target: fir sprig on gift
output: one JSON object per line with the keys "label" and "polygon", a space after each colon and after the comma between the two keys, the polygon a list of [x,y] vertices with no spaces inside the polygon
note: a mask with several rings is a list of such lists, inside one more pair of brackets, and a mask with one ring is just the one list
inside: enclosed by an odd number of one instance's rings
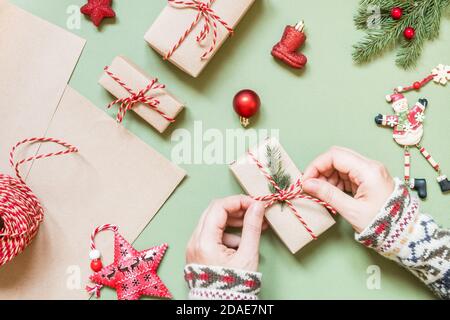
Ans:
{"label": "fir sprig on gift", "polygon": [[[275,146],[267,145],[266,147],[266,151],[267,167],[272,178],[280,189],[284,190],[288,188],[291,184],[291,176],[285,172],[283,165],[281,152],[279,148]],[[272,193],[277,193],[277,191],[273,185],[269,183],[269,188]]]}
{"label": "fir sprig on gift", "polygon": [[[449,10],[450,4],[450,0],[362,0],[359,8],[354,20],[358,29],[366,30],[367,34],[365,38],[354,46],[353,58],[356,63],[365,63],[382,54],[385,50],[394,48],[397,44],[401,46],[397,54],[396,64],[405,69],[411,68],[415,66],[422,52],[423,46],[427,40],[433,40],[437,38],[439,34],[440,25],[442,16]],[[403,12],[401,19],[396,20],[391,17],[391,10],[396,7],[401,8]],[[415,34],[413,38],[408,40],[403,35],[404,30],[409,27],[415,28]],[[380,8],[380,15],[378,19],[374,17],[374,13],[368,8]],[[373,17],[374,21],[370,21]]]}

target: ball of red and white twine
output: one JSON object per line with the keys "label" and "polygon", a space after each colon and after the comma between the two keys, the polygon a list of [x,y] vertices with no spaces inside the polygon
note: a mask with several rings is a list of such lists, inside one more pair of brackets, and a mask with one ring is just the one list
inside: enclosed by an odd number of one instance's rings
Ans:
{"label": "ball of red and white twine", "polygon": [[[19,142],[13,147],[10,153],[10,164],[16,174],[16,178],[0,173],[0,266],[4,265],[18,255],[27,247],[38,232],[39,226],[43,219],[44,212],[43,208],[38,199],[31,189],[27,186],[20,174],[19,167],[24,163],[39,159],[72,153],[79,151],[74,146],[53,138],[30,138]],[[49,142],[59,144],[67,149],[57,152],[38,155],[17,161],[14,160],[14,154],[18,147],[24,144],[39,143]]]}

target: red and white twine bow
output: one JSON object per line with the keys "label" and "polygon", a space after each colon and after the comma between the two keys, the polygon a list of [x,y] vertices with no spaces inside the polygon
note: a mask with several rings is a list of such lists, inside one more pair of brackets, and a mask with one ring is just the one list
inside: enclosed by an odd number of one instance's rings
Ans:
{"label": "red and white twine bow", "polygon": [[211,7],[215,0],[208,0],[206,3],[201,0],[192,0],[188,1],[178,0],[168,0],[169,4],[181,9],[188,8],[194,9],[198,11],[197,15],[195,19],[178,41],[169,51],[164,57],[165,60],[169,59],[185,40],[202,18],[204,18],[204,24],[202,29],[196,40],[199,44],[206,39],[207,36],[212,32],[212,43],[208,50],[207,49],[201,57],[202,60],[209,58],[208,57],[215,48],[217,44],[218,36],[218,23],[224,26],[227,31],[231,34],[233,34],[233,28],[229,26],[227,22],[220,18]]}
{"label": "red and white twine bow", "polygon": [[[79,151],[75,147],[62,141],[51,138],[30,138],[19,142],[13,147],[10,153],[10,163],[16,174],[16,178],[0,173],[0,216],[3,226],[0,230],[0,266],[4,265],[24,250],[36,235],[44,216],[44,210],[37,197],[25,183],[19,172],[19,167],[23,164],[35,160],[72,153]],[[14,159],[14,154],[18,147],[24,144],[39,142],[43,143],[48,142],[55,143],[67,148],[61,151],[33,156],[16,162]]]}
{"label": "red and white twine bow", "polygon": [[317,239],[317,236],[309,226],[292,202],[292,200],[301,199],[305,199],[313,201],[323,206],[330,211],[334,215],[338,212],[328,203],[316,198],[310,196],[303,193],[303,189],[301,179],[298,179],[295,183],[290,185],[287,189],[281,189],[272,177],[268,171],[263,165],[255,156],[252,152],[248,152],[248,154],[255,163],[261,172],[275,189],[276,193],[271,194],[264,196],[254,197],[255,200],[260,201],[266,202],[265,208],[270,207],[278,202],[286,203],[291,210],[299,220],[303,226],[311,236],[313,239]]}
{"label": "red and white twine bow", "polygon": [[116,120],[120,123],[122,122],[127,112],[133,108],[137,103],[142,103],[146,105],[150,108],[155,111],[168,121],[172,123],[176,121],[164,113],[159,107],[160,101],[153,96],[147,94],[153,90],[162,89],[166,86],[158,83],[158,79],[152,79],[148,85],[143,89],[137,92],[132,89],[123,81],[116,75],[110,71],[108,66],[104,68],[105,73],[108,75],[122,87],[131,95],[129,97],[123,98],[118,99],[110,103],[107,107],[108,109],[117,104],[120,104],[119,109]]}

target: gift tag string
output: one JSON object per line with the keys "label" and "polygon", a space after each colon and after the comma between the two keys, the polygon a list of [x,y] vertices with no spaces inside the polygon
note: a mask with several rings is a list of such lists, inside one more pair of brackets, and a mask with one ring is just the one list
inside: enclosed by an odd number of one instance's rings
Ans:
{"label": "gift tag string", "polygon": [[95,238],[100,232],[107,231],[111,231],[115,233],[118,232],[118,228],[116,225],[110,224],[104,224],[94,229],[91,235],[90,242],[90,249],[92,250],[96,250],[95,239]]}
{"label": "gift tag string", "polygon": [[[119,232],[118,231],[118,227],[116,225],[110,224],[106,224],[99,226],[93,230],[93,231],[90,238],[90,247],[91,251],[96,251],[95,238],[100,232],[107,231],[111,231],[115,233]],[[103,289],[103,285],[99,284],[93,284],[92,286],[86,285],[85,289],[89,295],[93,295],[97,297],[95,298],[100,298],[101,292],[102,287]]]}

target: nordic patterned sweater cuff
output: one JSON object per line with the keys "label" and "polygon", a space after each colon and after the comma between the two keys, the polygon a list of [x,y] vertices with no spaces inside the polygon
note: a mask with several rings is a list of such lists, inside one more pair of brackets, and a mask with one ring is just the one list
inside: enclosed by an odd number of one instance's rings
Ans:
{"label": "nordic patterned sweater cuff", "polygon": [[190,290],[189,295],[189,299],[200,300],[256,300],[261,286],[262,273],[251,272],[229,268],[190,264],[185,267],[185,279]]}
{"label": "nordic patterned sweater cuff", "polygon": [[392,259],[395,254],[399,252],[401,246],[404,242],[402,240],[407,232],[409,227],[414,224],[419,213],[419,202],[417,198],[411,196],[405,185],[397,177],[395,180],[395,188],[391,196],[387,201],[383,208],[365,230],[360,233],[355,235],[355,239],[368,247],[372,248],[381,254]]}
{"label": "nordic patterned sweater cuff", "polygon": [[356,240],[374,249],[384,256],[395,261],[406,268],[425,283],[438,296],[443,299],[450,299],[450,231],[439,226],[430,216],[419,213],[419,203],[415,197],[411,197],[407,189],[397,178],[396,187],[393,194],[384,207],[367,229],[356,235]]}

